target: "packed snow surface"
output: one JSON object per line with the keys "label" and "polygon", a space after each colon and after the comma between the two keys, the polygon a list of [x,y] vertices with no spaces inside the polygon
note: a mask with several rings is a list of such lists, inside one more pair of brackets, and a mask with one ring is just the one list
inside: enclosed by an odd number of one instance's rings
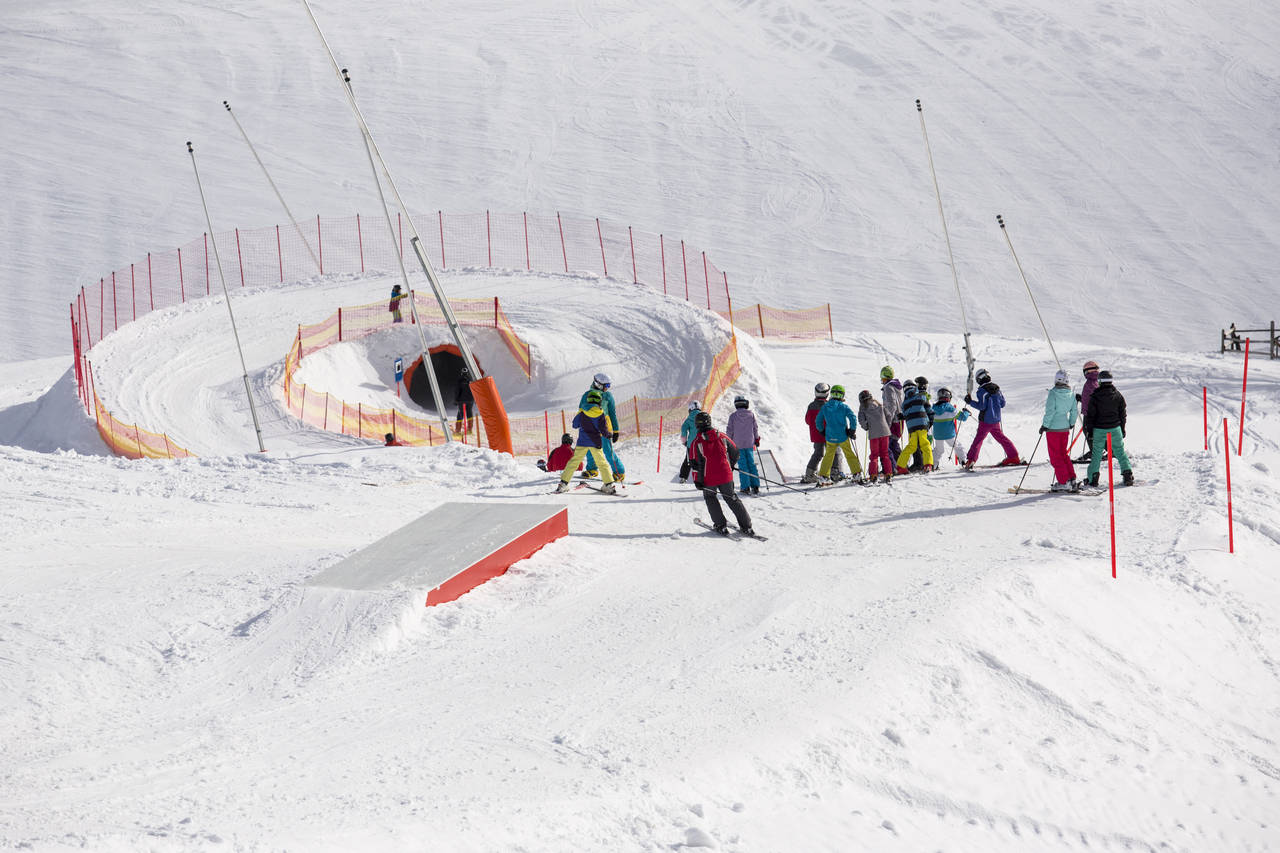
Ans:
{"label": "packed snow surface", "polygon": [[[80,404],[70,367],[66,305],[80,285],[205,229],[183,142],[195,139],[217,227],[276,222],[278,205],[219,103],[229,97],[297,211],[344,215],[375,203],[360,140],[300,5],[236,2],[199,8],[109,2],[15,8],[0,29],[4,207],[0,243],[0,847],[37,850],[1229,850],[1280,850],[1280,488],[1280,372],[1255,339],[1243,403],[1241,354],[1216,352],[1219,327],[1265,325],[1274,300],[1279,11],[1271,5],[1175,2],[1140,10],[1106,4],[609,4],[317,5],[316,10],[411,201],[432,209],[562,209],[683,232],[728,271],[736,299],[792,307],[833,303],[835,339],[791,345],[738,336],[743,376],[712,412],[722,427],[735,394],[747,395],[784,473],[799,475],[811,449],[802,416],[818,380],[874,390],[881,365],[963,392],[966,372],[959,314],[913,99],[924,99],[976,355],[1008,396],[1005,426],[1030,468],[904,476],[890,485],[797,493],[775,484],[744,500],[766,542],[724,540],[697,527],[703,499],[675,478],[681,447],[623,433],[629,495],[559,494],[532,462],[470,447],[391,448],[301,425],[281,405],[282,362],[297,326],[385,296],[394,276],[325,276],[231,293],[246,358],[242,369],[222,296],[160,310],[122,328],[91,351],[98,388],[121,420],[172,433],[197,459],[135,462],[111,457]],[[477,350],[515,416],[572,408],[596,370],[611,372],[618,396],[695,396],[729,330],[720,318],[640,286],[582,276],[444,269],[450,295],[497,297],[535,354],[528,381],[499,344],[476,332]],[[318,573],[444,502],[568,505],[571,533],[451,604],[424,609],[424,589],[336,590],[306,585]],[[1036,426],[1059,359],[1076,385],[1087,358],[1112,370],[1129,406],[1127,442],[1141,485],[1094,498],[1008,493],[1050,481]],[[351,402],[413,409],[392,387],[390,360],[417,355],[417,334],[399,327],[309,355],[300,378]],[[993,218],[1005,214],[1040,316]],[[242,374],[260,404],[266,453],[258,453]]]}

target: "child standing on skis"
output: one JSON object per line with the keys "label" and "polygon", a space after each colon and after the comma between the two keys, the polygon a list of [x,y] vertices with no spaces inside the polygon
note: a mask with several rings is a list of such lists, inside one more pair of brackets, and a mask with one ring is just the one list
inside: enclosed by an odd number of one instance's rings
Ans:
{"label": "child standing on skis", "polygon": [[890,427],[884,411],[883,404],[875,400],[871,392],[864,389],[859,394],[860,407],[858,414],[858,422],[867,433],[869,442],[867,470],[870,482],[875,480],[882,465],[884,481],[887,485],[891,480],[893,468],[889,449]]}
{"label": "child standing on skis", "polygon": [[856,453],[852,447],[852,442],[856,435],[857,420],[851,409],[845,402],[845,389],[840,385],[833,385],[830,391],[831,398],[818,413],[815,419],[815,426],[824,434],[826,447],[818,475],[818,486],[831,485],[832,481],[829,476],[838,451],[842,451],[848,464],[851,478],[859,476],[862,470]]}
{"label": "child standing on skis", "polygon": [[932,416],[932,408],[913,380],[903,384],[904,396],[901,417],[908,435],[908,440],[898,456],[896,474],[908,474],[907,465],[913,453],[918,450],[922,453],[923,465],[922,471],[927,474],[933,470],[933,450],[928,438],[928,433]]}
{"label": "child standing on skis", "polygon": [[1049,457],[1055,473],[1055,479],[1050,491],[1078,491],[1080,487],[1069,455],[1067,445],[1070,433],[1078,415],[1077,402],[1071,391],[1065,370],[1058,370],[1055,375],[1054,384],[1046,399],[1044,416],[1039,431],[1046,436]]}
{"label": "child standing on skis", "polygon": [[697,432],[695,423],[697,415],[701,410],[699,401],[694,401],[689,404],[687,416],[681,426],[681,438],[686,451],[679,473],[679,483],[685,484],[691,471],[691,463],[687,453],[688,447],[696,436]]}
{"label": "child standing on skis", "polygon": [[749,409],[749,399],[739,394],[734,400],[735,410],[727,420],[726,433],[739,450],[737,463],[740,491],[744,494],[758,495],[760,491],[758,473],[754,455],[760,442],[756,417]]}
{"label": "child standing on skis", "polygon": [[937,392],[938,401],[933,406],[934,418],[932,432],[935,468],[943,460],[954,455],[961,466],[965,463],[965,450],[958,440],[957,422],[963,422],[969,418],[968,409],[962,409],[958,413],[952,401],[952,393],[947,387],[940,387]]}
{"label": "child standing on skis", "polygon": [[903,389],[900,381],[894,378],[894,370],[888,365],[884,365],[880,372],[880,380],[882,384],[882,402],[885,414],[890,424],[891,433],[889,442],[891,455],[896,459],[900,452],[899,438],[902,434],[902,426],[899,417],[903,401]]}
{"label": "child standing on skis", "polygon": [[400,303],[406,297],[402,292],[401,284],[393,286],[390,297],[388,308],[393,317],[392,323],[398,323],[402,322],[402,317]]}
{"label": "child standing on skis", "polygon": [[[829,400],[831,387],[828,383],[818,382],[814,389],[814,399],[807,407],[805,418],[810,434],[810,440],[813,446],[813,451],[807,464],[805,473],[801,479],[801,483],[817,483],[819,479],[818,470],[826,449],[826,439],[822,431],[815,424],[816,417]],[[831,473],[832,479],[844,479],[839,457],[837,455]]]}
{"label": "child standing on skis", "polygon": [[[611,379],[606,373],[596,373],[590,389],[584,394],[580,404],[580,408],[586,404],[586,396],[592,390],[598,391],[602,396],[601,405],[608,421],[608,427],[603,436],[604,443],[602,448],[603,454],[608,460],[616,481],[621,482],[625,480],[625,467],[616,453],[614,446],[618,439],[619,433],[618,421],[614,396],[611,392]],[[595,477],[598,467],[592,458],[588,456],[583,478]]]}
{"label": "child standing on skis", "polygon": [[694,422],[698,431],[688,450],[688,454],[693,466],[695,482],[701,490],[716,532],[723,534],[728,533],[727,520],[718,500],[721,495],[734,514],[739,529],[748,536],[754,536],[751,519],[745,507],[733,490],[733,468],[739,456],[738,449],[728,437],[713,428],[710,413],[699,411]]}
{"label": "child standing on skis", "polygon": [[1088,485],[1098,486],[1099,470],[1106,450],[1108,433],[1111,437],[1111,447],[1113,458],[1119,461],[1124,485],[1133,485],[1134,478],[1124,443],[1127,418],[1126,402],[1123,396],[1114,386],[1111,372],[1103,370],[1098,373],[1099,385],[1090,398],[1089,407],[1084,418],[1084,430],[1092,432],[1095,451],[1088,467]]}
{"label": "child standing on skis", "polygon": [[[1099,365],[1094,360],[1089,360],[1083,366],[1083,373],[1085,380],[1081,390],[1076,396],[1081,414],[1087,412],[1092,393],[1098,386]],[[1091,461],[1093,446],[1093,437],[1090,430],[1084,430],[1085,434],[1086,448],[1082,454],[1073,461],[1079,464],[1086,464]]]}
{"label": "child standing on skis", "polygon": [[556,492],[560,493],[568,491],[573,472],[585,457],[593,457],[601,473],[603,485],[601,491],[608,494],[616,494],[612,470],[602,448],[610,432],[608,419],[602,407],[603,397],[599,389],[591,389],[585,394],[583,406],[574,417],[572,424],[578,430],[577,447],[566,465]]}
{"label": "child standing on skis", "polygon": [[983,442],[987,435],[992,435],[1004,450],[1006,454],[1000,465],[1005,466],[1022,464],[1018,451],[1011,440],[1006,437],[1001,428],[1002,409],[1006,404],[1005,397],[986,369],[979,369],[974,376],[979,384],[976,401],[968,395],[964,398],[966,404],[978,410],[979,416],[979,425],[973,443],[969,449],[965,470],[972,470],[976,462]]}

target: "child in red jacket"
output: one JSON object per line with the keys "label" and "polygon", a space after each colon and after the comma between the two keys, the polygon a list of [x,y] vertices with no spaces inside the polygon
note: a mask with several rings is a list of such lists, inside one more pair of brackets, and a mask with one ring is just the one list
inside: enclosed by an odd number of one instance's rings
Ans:
{"label": "child in red jacket", "polygon": [[697,414],[695,422],[698,432],[688,449],[688,456],[692,463],[696,485],[701,489],[716,532],[727,535],[728,530],[726,517],[720,505],[717,493],[724,496],[726,502],[735,516],[739,529],[748,536],[754,536],[750,517],[733,487],[733,472],[738,454],[737,446],[725,435],[712,428],[710,413],[704,411]]}

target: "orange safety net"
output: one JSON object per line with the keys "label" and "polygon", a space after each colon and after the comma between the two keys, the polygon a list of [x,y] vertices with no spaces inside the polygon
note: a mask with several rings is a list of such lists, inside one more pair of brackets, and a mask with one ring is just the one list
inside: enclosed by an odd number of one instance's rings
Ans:
{"label": "orange safety net", "polygon": [[160,434],[139,428],[137,424],[125,424],[113,416],[94,392],[92,396],[96,426],[100,435],[114,455],[135,459],[151,458],[156,459],[171,459],[195,457],[191,452],[171,441],[166,434]]}
{"label": "orange safety net", "polygon": [[[284,395],[289,412],[308,424],[327,430],[378,441],[388,432],[405,444],[434,446],[445,441],[438,423],[415,418],[398,411],[346,404],[325,392],[315,392],[293,381],[293,374],[301,359],[299,338],[285,360]],[[715,358],[705,388],[685,396],[662,398],[632,398],[617,402],[618,431],[628,437],[657,437],[661,422],[664,435],[678,435],[690,400],[699,399],[708,411],[741,374],[735,340],[730,340]],[[502,410],[507,435],[501,435],[493,423],[503,423],[486,417],[481,387],[491,376],[471,384],[481,417],[467,417],[463,432],[453,432],[454,439],[477,446],[487,443],[490,448],[518,455],[545,456],[562,433],[568,431],[575,411],[546,412],[541,416],[509,418]]]}
{"label": "orange safety net", "polygon": [[753,336],[766,340],[813,340],[823,337],[834,338],[829,304],[807,309],[783,309],[757,304],[743,308],[735,308],[730,312],[717,312],[736,327]]}

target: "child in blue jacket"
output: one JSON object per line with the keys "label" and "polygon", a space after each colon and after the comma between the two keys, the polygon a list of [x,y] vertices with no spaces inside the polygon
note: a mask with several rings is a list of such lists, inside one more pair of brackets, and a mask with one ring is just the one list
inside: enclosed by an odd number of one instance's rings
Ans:
{"label": "child in blue jacket", "polygon": [[820,486],[832,484],[829,476],[838,450],[843,452],[845,459],[848,464],[851,477],[861,478],[862,469],[856,453],[852,447],[852,441],[856,434],[857,419],[851,408],[845,402],[845,389],[840,385],[832,385],[830,392],[831,398],[818,413],[815,419],[815,426],[826,437],[826,449],[818,473]]}
{"label": "child in blue jacket", "polygon": [[947,387],[940,387],[937,392],[938,402],[933,405],[934,419],[932,434],[934,449],[935,468],[944,459],[954,455],[959,465],[965,464],[965,450],[958,437],[957,423],[966,421],[969,417],[968,409],[962,409],[958,413],[952,401],[952,393]]}

